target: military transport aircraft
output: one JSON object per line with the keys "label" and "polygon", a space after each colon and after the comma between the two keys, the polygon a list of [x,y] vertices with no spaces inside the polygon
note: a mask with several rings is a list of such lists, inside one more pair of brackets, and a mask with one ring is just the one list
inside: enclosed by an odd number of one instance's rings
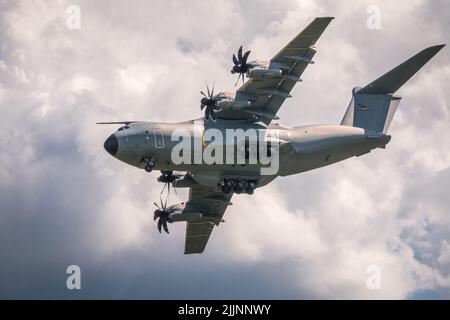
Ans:
{"label": "military transport aircraft", "polygon": [[[207,87],[206,93],[202,91],[201,108],[205,110],[205,116],[200,119],[178,123],[161,123],[137,121],[103,122],[98,124],[118,124],[123,125],[105,141],[104,147],[109,154],[126,163],[149,172],[156,169],[161,171],[158,181],[164,183],[164,188],[190,188],[188,202],[169,206],[161,200],[153,214],[159,230],[163,229],[168,233],[167,223],[182,221],[187,222],[184,253],[189,254],[203,252],[214,226],[218,226],[233,195],[241,193],[253,194],[254,190],[267,184],[277,177],[297,174],[368,153],[373,149],[384,148],[391,138],[387,132],[401,98],[394,93],[404,84],[445,45],[432,46],[422,51],[364,87],[353,88],[351,100],[340,124],[305,126],[290,128],[276,122],[278,111],[296,83],[302,81],[300,77],[308,65],[314,63],[313,58],[316,53],[315,44],[333,18],[320,16],[313,21],[268,62],[260,60],[247,62],[250,52],[242,53],[242,46],[233,58],[232,74],[238,74],[238,82],[242,79],[242,86],[235,92],[221,92],[214,95],[214,88]],[[206,161],[201,154],[211,145],[226,149],[223,154],[218,148],[214,151],[216,155],[230,154],[232,162]],[[263,173],[262,169],[273,165],[259,161],[249,163],[249,150],[257,143],[257,160],[261,157],[271,160],[278,159],[277,171]],[[264,135],[246,135],[244,140],[233,137],[220,140],[209,132],[222,133],[227,137],[228,130],[244,132],[252,129]],[[197,145],[174,153],[183,138]],[[244,163],[237,161],[233,151],[244,155]],[[174,158],[174,154],[186,161],[180,161]],[[200,161],[195,161],[196,156],[200,156]]]}

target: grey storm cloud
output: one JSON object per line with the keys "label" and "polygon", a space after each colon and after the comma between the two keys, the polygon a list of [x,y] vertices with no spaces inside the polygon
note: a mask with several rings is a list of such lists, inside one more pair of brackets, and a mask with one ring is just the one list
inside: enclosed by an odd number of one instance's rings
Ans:
{"label": "grey storm cloud", "polygon": [[[348,104],[352,87],[365,84],[429,45],[449,43],[448,1],[360,1],[351,4],[341,1],[171,1],[0,1],[0,109],[2,117],[0,144],[0,298],[352,298],[450,298],[450,202],[447,189],[450,182],[450,58],[446,47],[398,93],[404,97],[391,127],[392,140],[387,149],[310,172],[279,179],[251,196],[236,196],[224,217],[226,222],[215,230],[204,255],[183,256],[184,224],[173,224],[170,236],[159,235],[152,220],[153,201],[158,199],[161,188],[154,173],[150,175],[116,161],[103,151],[103,140],[116,128],[94,125],[98,121],[130,120],[182,121],[199,117],[199,91],[214,80],[220,90],[232,89],[236,78],[230,74],[231,56],[241,44],[253,51],[251,56],[269,58],[316,16],[336,17],[317,44],[316,64],[311,65],[279,113],[281,123],[292,126],[315,123],[339,123]],[[67,265],[78,264],[82,272],[82,291],[66,290]],[[381,15],[381,29],[371,30],[366,26],[368,5],[378,5]],[[369,290],[366,285],[369,265],[380,266],[381,290]],[[81,10],[81,29],[67,28],[67,8],[75,3]],[[187,192],[182,190],[169,201],[180,202],[187,198]]]}

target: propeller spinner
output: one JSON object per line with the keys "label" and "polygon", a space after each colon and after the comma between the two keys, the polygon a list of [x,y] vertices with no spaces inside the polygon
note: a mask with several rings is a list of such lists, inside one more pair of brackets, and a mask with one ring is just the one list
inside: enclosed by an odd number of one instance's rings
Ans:
{"label": "propeller spinner", "polygon": [[157,179],[158,182],[160,182],[164,183],[164,186],[161,192],[161,194],[163,193],[167,186],[168,194],[169,195],[170,193],[171,184],[176,194],[176,190],[174,186],[173,186],[176,180],[180,179],[183,175],[181,174],[174,174],[173,171],[161,171],[161,177],[160,175]]}
{"label": "propeller spinner", "polygon": [[208,85],[207,86],[207,94],[206,94],[202,91],[199,92],[204,96],[201,100],[201,104],[200,106],[201,110],[205,109],[205,119],[211,120],[214,121],[216,120],[215,113],[216,110],[219,110],[218,105],[217,107],[216,101],[214,97],[214,83],[211,92]]}

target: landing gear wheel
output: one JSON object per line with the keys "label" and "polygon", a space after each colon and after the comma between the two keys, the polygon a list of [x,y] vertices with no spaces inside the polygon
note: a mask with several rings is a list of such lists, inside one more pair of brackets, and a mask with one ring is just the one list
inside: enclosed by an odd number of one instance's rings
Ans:
{"label": "landing gear wheel", "polygon": [[238,181],[236,184],[235,188],[234,188],[236,193],[238,194],[242,193],[245,189],[245,185],[243,181]]}
{"label": "landing gear wheel", "polygon": [[249,194],[253,194],[255,189],[256,189],[256,182],[253,180],[248,180],[242,179],[244,180],[232,179],[224,179],[220,184],[220,190],[225,194],[229,194],[227,193],[233,192],[237,194],[245,193]]}
{"label": "landing gear wheel", "polygon": [[227,187],[223,187],[222,191],[224,192],[222,193],[229,194],[231,191],[231,189]]}
{"label": "landing gear wheel", "polygon": [[233,187],[233,182],[232,182],[228,180],[229,181],[226,181],[224,185],[226,188],[231,190]]}
{"label": "landing gear wheel", "polygon": [[254,192],[255,187],[256,189],[256,184],[253,182],[249,182],[246,188],[246,193],[251,194],[255,193]]}
{"label": "landing gear wheel", "polygon": [[148,161],[150,162],[147,162],[144,168],[146,172],[152,172],[153,168],[155,164],[153,161]]}

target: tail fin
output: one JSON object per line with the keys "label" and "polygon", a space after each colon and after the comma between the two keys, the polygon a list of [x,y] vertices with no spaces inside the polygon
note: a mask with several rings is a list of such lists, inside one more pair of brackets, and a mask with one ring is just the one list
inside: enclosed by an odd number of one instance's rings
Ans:
{"label": "tail fin", "polygon": [[427,48],[385,74],[363,88],[355,87],[352,92],[352,99],[342,120],[341,125],[360,127],[369,130],[386,133],[389,127],[398,105],[402,97],[393,94],[402,86],[421,68],[446,45],[438,45]]}

